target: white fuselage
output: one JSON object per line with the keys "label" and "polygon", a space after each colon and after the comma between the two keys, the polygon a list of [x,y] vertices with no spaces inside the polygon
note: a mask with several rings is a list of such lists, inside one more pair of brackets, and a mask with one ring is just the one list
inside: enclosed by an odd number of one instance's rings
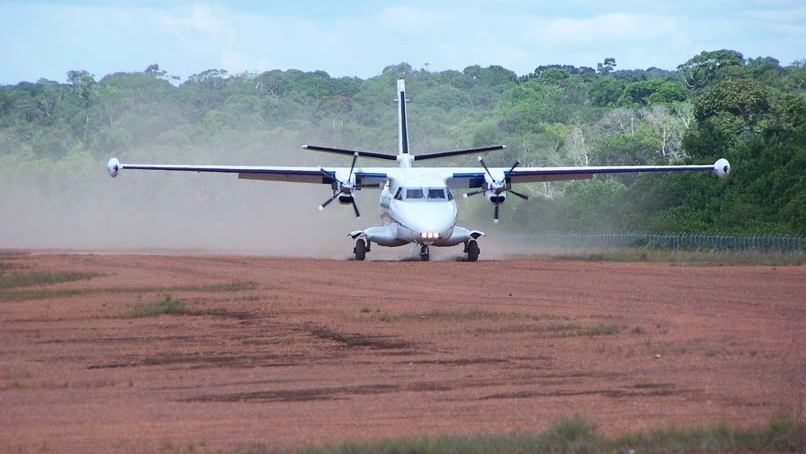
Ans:
{"label": "white fuselage", "polygon": [[[385,246],[399,246],[412,243],[420,244],[425,248],[421,255],[427,254],[427,246],[453,246],[472,241],[485,234],[457,226],[457,206],[447,183],[448,174],[443,170],[431,168],[413,168],[414,157],[409,151],[406,111],[405,84],[400,78],[397,83],[399,128],[398,140],[397,169],[383,169],[387,179],[381,193],[379,203],[382,225],[349,233],[355,239],[361,237],[369,243],[375,243]],[[348,178],[352,176],[352,170]]]}
{"label": "white fuselage", "polygon": [[389,179],[383,188],[380,197],[379,206],[382,225],[353,233],[354,237],[360,234],[366,235],[367,239],[384,246],[398,246],[411,243],[433,246],[453,246],[464,243],[475,238],[469,230],[457,226],[457,206],[453,196],[444,179],[444,175],[427,168],[419,169],[407,168]]}
{"label": "white fuselage", "polygon": [[444,184],[440,186],[430,185],[426,186],[414,185],[398,186],[388,185],[383,189],[380,199],[380,215],[384,226],[398,239],[406,243],[414,243],[434,245],[448,245],[456,226],[457,214],[456,204],[448,188]]}

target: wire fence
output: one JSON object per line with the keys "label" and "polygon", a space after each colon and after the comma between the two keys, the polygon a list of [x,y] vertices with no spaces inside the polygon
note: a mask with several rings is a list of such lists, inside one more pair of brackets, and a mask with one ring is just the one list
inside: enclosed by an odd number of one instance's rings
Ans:
{"label": "wire fence", "polygon": [[662,234],[616,233],[580,234],[566,233],[538,233],[536,234],[513,234],[510,239],[526,247],[554,247],[575,249],[576,248],[614,248],[637,247],[678,250],[748,251],[773,252],[806,252],[806,237],[794,236],[739,236],[688,234]]}

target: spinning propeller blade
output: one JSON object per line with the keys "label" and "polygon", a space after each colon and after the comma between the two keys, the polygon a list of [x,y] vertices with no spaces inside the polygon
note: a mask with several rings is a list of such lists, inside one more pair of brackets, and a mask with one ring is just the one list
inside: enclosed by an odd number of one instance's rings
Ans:
{"label": "spinning propeller blade", "polygon": [[[515,162],[510,169],[504,172],[504,178],[500,180],[496,180],[488,167],[482,157],[478,157],[478,161],[490,178],[491,182],[487,184],[487,188],[466,193],[463,195],[465,198],[490,191],[494,193],[497,196],[507,192],[525,200],[528,200],[529,196],[515,191],[507,187],[507,179],[509,176],[520,163],[519,160]],[[502,202],[503,201],[498,201],[492,202],[492,198],[491,201],[494,205],[494,223],[499,223],[499,208]]]}
{"label": "spinning propeller blade", "polygon": [[380,184],[359,184],[353,183],[353,174],[355,169],[355,165],[359,155],[357,151],[353,153],[353,157],[347,179],[346,181],[342,181],[336,178],[335,173],[328,172],[324,168],[320,168],[320,172],[326,177],[334,180],[337,185],[332,196],[319,206],[319,210],[321,211],[337,198],[343,195],[349,196],[352,205],[357,218],[360,218],[360,213],[355,201],[354,190],[371,187],[380,187]]}
{"label": "spinning propeller blade", "polygon": [[508,189],[507,192],[519,197],[522,199],[527,200],[529,199],[529,196],[523,194],[515,191],[511,189]]}
{"label": "spinning propeller blade", "polygon": [[360,215],[359,210],[356,204],[355,199],[354,197],[351,201],[356,217],[356,218],[360,219],[361,216]]}
{"label": "spinning propeller blade", "polygon": [[321,211],[326,207],[340,195],[340,192],[334,192],[333,196],[328,199],[317,208]]}

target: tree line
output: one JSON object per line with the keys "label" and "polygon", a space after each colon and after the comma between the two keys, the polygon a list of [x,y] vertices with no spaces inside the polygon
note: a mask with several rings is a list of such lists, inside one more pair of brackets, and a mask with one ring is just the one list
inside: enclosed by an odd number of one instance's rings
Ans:
{"label": "tree line", "polygon": [[[522,189],[533,197],[527,202],[510,199],[502,213],[509,229],[517,231],[620,231],[806,235],[806,60],[784,66],[773,57],[747,58],[735,50],[704,51],[673,69],[620,70],[612,57],[593,67],[542,65],[522,77],[499,65],[433,72],[403,63],[384,67],[379,75],[368,79],[333,77],[323,71],[306,72],[294,70],[231,74],[221,69],[208,70],[181,80],[154,64],[141,72],[113,73],[99,78],[83,70],[68,71],[65,82],[43,80],[0,86],[0,193],[15,193],[10,176],[28,172],[46,174],[52,191],[101,171],[108,156],[160,162],[297,165],[344,164],[339,158],[299,151],[300,144],[311,143],[388,152],[396,151],[396,111],[391,99],[396,78],[406,78],[409,99],[410,142],[415,153],[505,143],[508,150],[487,156],[489,165],[508,166],[518,159],[524,166],[575,165],[708,164],[723,156],[731,161],[734,173],[722,182],[700,174],[598,176],[593,181],[533,184]],[[472,200],[462,216],[489,219],[489,206]],[[439,165],[477,165],[472,157],[459,157]]]}

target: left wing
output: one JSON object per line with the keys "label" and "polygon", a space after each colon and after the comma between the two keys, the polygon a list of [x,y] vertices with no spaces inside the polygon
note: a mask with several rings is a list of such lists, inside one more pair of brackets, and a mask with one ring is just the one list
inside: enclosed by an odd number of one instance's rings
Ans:
{"label": "left wing", "polygon": [[726,177],[730,172],[730,163],[725,159],[720,159],[711,165],[671,165],[649,166],[599,166],[577,167],[534,167],[516,168],[517,164],[512,168],[488,168],[481,162],[484,169],[469,172],[464,169],[455,168],[448,176],[448,185],[452,188],[479,188],[488,183],[501,183],[505,182],[510,184],[534,182],[589,179],[598,174],[636,173],[645,172],[685,172],[690,171],[711,172],[721,179]]}
{"label": "left wing", "polygon": [[121,170],[127,169],[140,170],[153,170],[208,173],[234,173],[241,179],[324,184],[332,185],[336,182],[349,180],[351,170],[357,184],[365,185],[384,184],[388,174],[381,168],[371,168],[366,171],[359,168],[336,167],[325,169],[321,167],[260,166],[230,166],[208,165],[171,165],[149,164],[129,164],[121,163],[117,158],[111,158],[107,164],[107,169],[111,177],[117,176]]}

